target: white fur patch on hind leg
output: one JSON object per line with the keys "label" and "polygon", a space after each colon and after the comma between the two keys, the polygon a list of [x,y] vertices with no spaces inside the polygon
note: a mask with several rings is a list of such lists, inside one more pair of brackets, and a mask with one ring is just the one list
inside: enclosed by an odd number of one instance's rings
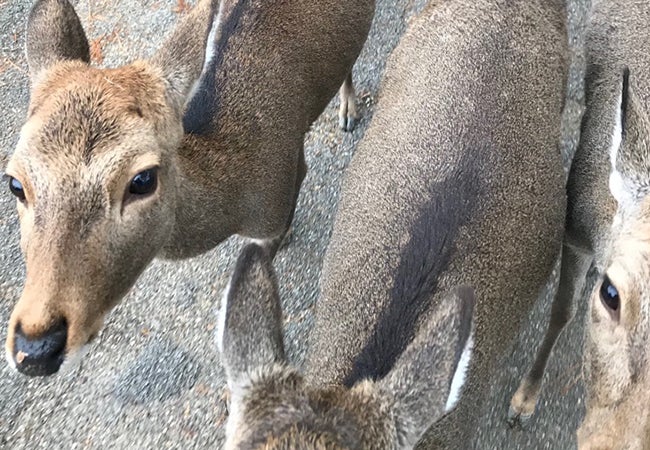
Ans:
{"label": "white fur patch on hind leg", "polygon": [[465,384],[467,373],[471,359],[474,341],[472,332],[466,342],[455,372],[453,377],[449,394],[445,408],[445,413],[447,413],[454,409],[460,398],[464,384]]}

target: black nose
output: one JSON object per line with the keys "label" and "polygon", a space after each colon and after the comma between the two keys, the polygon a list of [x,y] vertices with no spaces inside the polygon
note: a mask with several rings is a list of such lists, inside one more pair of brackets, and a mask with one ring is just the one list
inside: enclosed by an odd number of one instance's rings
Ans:
{"label": "black nose", "polygon": [[64,322],[60,322],[42,335],[37,337],[29,337],[25,335],[20,325],[16,325],[14,345],[14,360],[16,364],[16,368],[22,373],[29,376],[44,376],[53,374],[58,371],[64,359],[64,354],[67,338],[67,324]]}

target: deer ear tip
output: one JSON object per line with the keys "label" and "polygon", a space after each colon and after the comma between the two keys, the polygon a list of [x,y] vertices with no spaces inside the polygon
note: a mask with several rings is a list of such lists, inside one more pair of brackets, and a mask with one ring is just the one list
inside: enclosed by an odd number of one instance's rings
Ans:
{"label": "deer ear tip", "polygon": [[38,76],[42,71],[58,61],[67,60],[79,60],[86,63],[90,63],[90,49],[84,29],[74,8],[67,0],[50,1],[40,0],[34,4],[30,11],[27,23],[25,48],[29,69],[33,78]]}

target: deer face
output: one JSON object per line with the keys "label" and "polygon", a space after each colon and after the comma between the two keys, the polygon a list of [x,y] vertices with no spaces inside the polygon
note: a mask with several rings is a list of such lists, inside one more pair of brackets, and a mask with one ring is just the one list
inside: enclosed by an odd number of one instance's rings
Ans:
{"label": "deer face", "polygon": [[105,316],[127,292],[139,275],[166,243],[174,226],[179,180],[176,157],[183,136],[182,109],[202,71],[205,46],[211,29],[216,29],[211,1],[200,2],[151,61],[141,61],[116,69],[90,68],[86,36],[72,6],[65,0],[39,0],[30,13],[27,32],[27,54],[32,84],[31,100],[27,120],[22,130],[17,148],[7,167],[8,187],[16,197],[21,229],[21,246],[25,259],[27,274],[23,292],[10,318],[6,350],[9,363],[27,375],[48,375],[58,371],[64,361],[71,361],[100,329]]}
{"label": "deer face", "polygon": [[647,241],[650,236],[650,222],[635,223],[612,243],[612,258],[591,294],[585,345],[584,371],[588,390],[587,415],[578,433],[580,448],[590,449],[601,448],[615,449],[620,448],[646,448],[649,402],[650,351],[648,345],[650,334],[650,246]]}
{"label": "deer face", "polygon": [[[64,354],[73,354],[99,331],[105,315],[129,289],[137,277],[165,243],[174,222],[176,179],[174,152],[182,137],[182,129],[175,119],[174,111],[165,103],[163,83],[144,65],[135,65],[112,71],[94,69],[74,63],[65,63],[50,73],[34,92],[28,120],[22,130],[18,146],[7,168],[9,188],[16,197],[21,227],[21,240],[27,271],[24,291],[11,317],[7,349],[19,368],[30,374],[42,374],[58,369],[57,364]],[[45,365],[35,363],[44,356],[37,350],[38,345],[61,350],[47,355]]]}
{"label": "deer face", "polygon": [[650,441],[648,416],[650,400],[650,351],[648,347],[650,336],[650,196],[648,190],[649,182],[648,123],[643,110],[630,89],[628,70],[623,75],[622,94],[618,95],[615,124],[612,136],[610,190],[618,205],[609,240],[600,263],[601,275],[590,297],[585,337],[584,371],[587,388],[587,414],[578,432],[579,448],[584,449],[646,449]]}

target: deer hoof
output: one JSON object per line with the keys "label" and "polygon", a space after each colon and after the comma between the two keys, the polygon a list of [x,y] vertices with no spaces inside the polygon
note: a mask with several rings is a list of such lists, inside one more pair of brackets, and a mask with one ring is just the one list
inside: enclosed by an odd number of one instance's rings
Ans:
{"label": "deer hoof", "polygon": [[528,379],[524,379],[518,389],[513,396],[511,400],[507,418],[508,423],[512,427],[517,426],[524,428],[530,421],[535,413],[537,401],[538,399],[540,390],[539,383],[530,382]]}
{"label": "deer hoof", "polygon": [[513,428],[517,427],[520,428],[526,428],[535,414],[535,408],[536,402],[526,398],[523,402],[517,402],[517,395],[514,396],[508,410],[508,425]]}
{"label": "deer hoof", "polygon": [[343,131],[347,132],[351,132],[355,128],[357,121],[358,120],[354,117],[350,116],[340,116],[339,119],[339,126]]}
{"label": "deer hoof", "polygon": [[507,422],[511,428],[520,428],[525,429],[528,425],[533,417],[534,411],[531,413],[523,413],[514,409],[511,405],[510,405],[507,417]]}

